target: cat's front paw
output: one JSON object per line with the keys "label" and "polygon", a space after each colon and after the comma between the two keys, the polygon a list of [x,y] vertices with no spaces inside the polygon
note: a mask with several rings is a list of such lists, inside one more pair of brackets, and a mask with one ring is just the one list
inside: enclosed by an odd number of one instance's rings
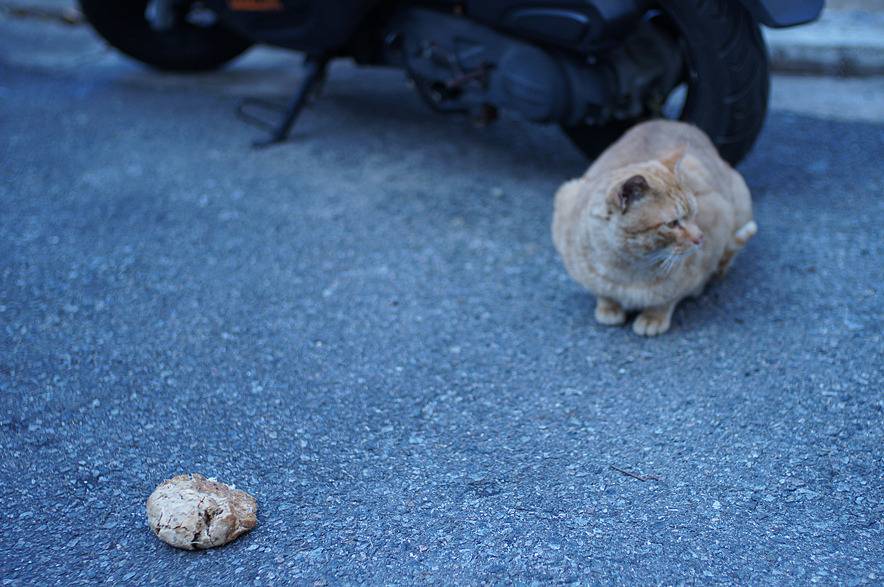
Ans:
{"label": "cat's front paw", "polygon": [[640,313],[636,318],[633,324],[633,331],[637,334],[643,336],[655,336],[665,333],[670,328],[672,311],[673,308],[649,308]]}
{"label": "cat's front paw", "polygon": [[612,300],[604,298],[598,298],[595,310],[595,319],[600,323],[606,325],[620,325],[624,323],[626,318],[626,314],[620,305],[616,302]]}

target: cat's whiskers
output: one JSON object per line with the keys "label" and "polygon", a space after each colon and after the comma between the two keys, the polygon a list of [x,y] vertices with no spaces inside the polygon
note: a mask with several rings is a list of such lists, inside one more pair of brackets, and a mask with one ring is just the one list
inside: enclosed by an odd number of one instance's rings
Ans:
{"label": "cat's whiskers", "polygon": [[665,258],[661,264],[661,269],[666,275],[670,272],[674,263],[675,256],[672,253]]}
{"label": "cat's whiskers", "polygon": [[670,246],[665,248],[655,251],[648,256],[648,260],[652,269],[664,275],[669,275],[677,266],[691,251],[678,252]]}

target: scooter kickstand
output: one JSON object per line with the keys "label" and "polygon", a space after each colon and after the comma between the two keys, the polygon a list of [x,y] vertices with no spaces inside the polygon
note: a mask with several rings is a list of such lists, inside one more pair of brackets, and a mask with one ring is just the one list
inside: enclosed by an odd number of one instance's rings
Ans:
{"label": "scooter kickstand", "polygon": [[[269,125],[264,121],[246,112],[244,108],[246,102],[240,105],[239,114],[243,117],[261,125],[270,128],[271,136],[265,139],[259,139],[253,142],[254,148],[264,148],[286,141],[297,118],[306,105],[314,89],[318,87],[325,80],[326,70],[329,59],[325,56],[310,56],[305,60],[304,69],[304,76],[300,84],[285,111],[284,118],[275,126]],[[268,109],[274,109],[273,105],[259,100],[251,100],[252,104]]]}

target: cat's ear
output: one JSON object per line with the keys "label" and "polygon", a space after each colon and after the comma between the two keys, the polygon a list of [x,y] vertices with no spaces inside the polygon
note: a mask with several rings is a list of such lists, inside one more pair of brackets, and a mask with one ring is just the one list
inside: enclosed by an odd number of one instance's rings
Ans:
{"label": "cat's ear", "polygon": [[634,175],[625,181],[620,187],[617,193],[617,204],[622,214],[626,213],[629,208],[637,201],[643,197],[649,189],[649,185],[646,179],[641,175]]}
{"label": "cat's ear", "polygon": [[674,174],[677,172],[677,168],[685,154],[687,149],[687,145],[680,145],[669,153],[659,160],[662,164]]}

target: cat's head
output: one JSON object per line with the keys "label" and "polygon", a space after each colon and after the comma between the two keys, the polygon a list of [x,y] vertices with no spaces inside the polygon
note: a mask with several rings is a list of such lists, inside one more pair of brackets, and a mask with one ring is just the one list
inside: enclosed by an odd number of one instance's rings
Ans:
{"label": "cat's head", "polygon": [[695,221],[697,210],[696,199],[681,179],[684,148],[680,148],[663,159],[636,164],[624,168],[611,187],[606,200],[608,217],[620,249],[637,256],[650,256],[685,255],[696,250],[703,243],[703,233]]}

